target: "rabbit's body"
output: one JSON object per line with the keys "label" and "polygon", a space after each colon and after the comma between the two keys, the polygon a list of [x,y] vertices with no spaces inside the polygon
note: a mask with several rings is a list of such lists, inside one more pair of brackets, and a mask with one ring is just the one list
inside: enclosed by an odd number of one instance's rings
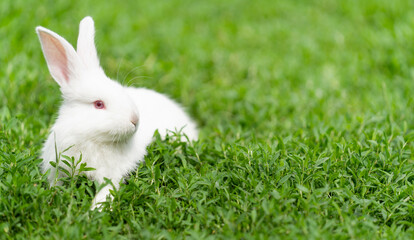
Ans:
{"label": "rabbit's body", "polygon": [[[44,146],[42,155],[43,161],[42,168],[44,172],[50,169],[49,182],[55,185],[56,169],[49,163],[58,161],[60,167],[69,168],[56,157],[60,154],[73,157],[77,160],[82,156],[82,162],[96,170],[85,172],[86,176],[101,183],[108,177],[117,188],[121,179],[134,169],[143,160],[146,153],[146,147],[151,143],[153,135],[156,130],[164,137],[168,131],[179,131],[187,136],[189,140],[196,140],[198,135],[196,125],[179,105],[166,96],[151,90],[140,88],[125,87],[107,77],[101,69],[94,44],[94,28],[92,19],[88,17],[81,21],[77,53],[68,42],[54,32],[41,27],[36,28],[48,66],[52,76],[60,86],[64,100],[59,112],[59,115]],[[103,188],[95,197],[92,208],[97,207],[99,202],[105,201],[111,187],[110,185]]]}
{"label": "rabbit's body", "polygon": [[[139,109],[140,119],[140,123],[138,127],[138,138],[142,136],[142,138],[150,141],[156,129],[162,136],[166,134],[167,130],[177,132],[183,128],[183,133],[191,140],[196,140],[198,136],[196,126],[186,113],[185,114],[181,107],[164,95],[149,89],[141,88],[136,88],[128,87],[127,91]],[[180,112],[183,114],[175,114]],[[151,142],[147,142],[144,144],[148,144]],[[145,102],[150,101],[148,104]]]}

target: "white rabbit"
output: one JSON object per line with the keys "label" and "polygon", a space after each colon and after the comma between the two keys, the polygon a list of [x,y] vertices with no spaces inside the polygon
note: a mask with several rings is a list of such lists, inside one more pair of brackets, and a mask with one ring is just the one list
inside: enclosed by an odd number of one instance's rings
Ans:
{"label": "white rabbit", "polygon": [[[50,73],[59,86],[63,97],[63,102],[60,108],[58,117],[43,148],[42,159],[42,170],[45,172],[50,169],[49,181],[52,185],[56,184],[55,180],[56,170],[49,162],[57,162],[56,158],[59,153],[79,159],[82,154],[82,162],[97,170],[84,172],[87,177],[100,183],[104,183],[104,178],[109,178],[117,189],[121,180],[143,160],[146,153],[146,148],[151,142],[156,129],[163,136],[169,131],[181,130],[191,140],[196,140],[198,136],[196,125],[179,105],[164,95],[151,90],[140,88],[125,87],[107,77],[100,66],[94,42],[94,23],[91,17],[85,17],[80,23],[77,51],[63,38],[57,34],[40,26],[36,29]],[[95,195],[92,205],[92,209],[98,207],[110,194],[111,185],[107,185]],[[63,164],[59,163],[61,167],[68,168]]]}

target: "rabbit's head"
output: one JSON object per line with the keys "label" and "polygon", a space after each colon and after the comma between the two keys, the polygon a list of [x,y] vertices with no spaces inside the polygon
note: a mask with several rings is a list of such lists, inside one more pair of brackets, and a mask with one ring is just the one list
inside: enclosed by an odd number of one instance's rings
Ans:
{"label": "rabbit's head", "polygon": [[77,45],[77,51],[63,38],[57,34],[43,27],[37,27],[36,31],[39,37],[44,55],[50,72],[55,81],[59,84],[63,98],[63,102],[55,127],[58,125],[60,129],[65,129],[68,135],[74,136],[81,141],[86,141],[90,140],[105,143],[126,141],[135,133],[138,127],[138,111],[137,107],[127,93],[125,88],[117,82],[110,79],[106,76],[100,65],[94,42],[94,23],[91,17],[87,17],[81,20]]}

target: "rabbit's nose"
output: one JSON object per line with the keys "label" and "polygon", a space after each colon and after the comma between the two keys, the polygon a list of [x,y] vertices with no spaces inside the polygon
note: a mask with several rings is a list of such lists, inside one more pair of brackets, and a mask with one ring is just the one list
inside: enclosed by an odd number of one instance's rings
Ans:
{"label": "rabbit's nose", "polygon": [[132,114],[131,119],[130,120],[133,125],[134,123],[134,126],[137,126],[138,122],[138,118],[137,114]]}

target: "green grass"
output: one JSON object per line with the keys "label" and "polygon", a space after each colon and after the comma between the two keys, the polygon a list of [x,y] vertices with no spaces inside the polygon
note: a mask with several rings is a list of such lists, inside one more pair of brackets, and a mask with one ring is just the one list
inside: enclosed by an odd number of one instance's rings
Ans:
{"label": "green grass", "polygon": [[[132,1],[42,1],[3,0],[0,6],[0,239],[115,239],[137,238],[170,239],[178,238],[199,239],[209,238],[280,239],[412,239],[414,235],[414,113],[414,2],[381,0],[249,1]],[[34,28],[39,24],[59,33],[72,43],[76,42],[79,21],[86,15],[94,16],[97,30],[96,41],[102,64],[108,75],[126,84],[147,87],[168,94],[185,106],[200,126],[200,140],[191,146],[168,139],[158,139],[149,147],[146,161],[115,194],[111,212],[107,204],[102,212],[88,210],[95,192],[94,183],[82,177],[75,177],[63,187],[49,188],[46,177],[39,172],[39,152],[57,113],[60,100],[58,87],[49,75]]]}

